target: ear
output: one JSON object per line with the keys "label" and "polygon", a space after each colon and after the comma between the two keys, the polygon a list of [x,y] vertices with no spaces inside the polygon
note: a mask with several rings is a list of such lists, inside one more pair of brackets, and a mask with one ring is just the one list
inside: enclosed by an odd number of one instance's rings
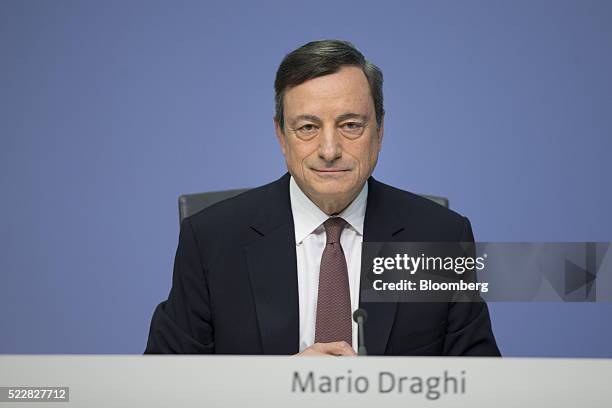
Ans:
{"label": "ear", "polygon": [[382,148],[382,143],[384,135],[384,114],[381,119],[381,123],[378,129],[377,130],[377,138],[378,148],[378,152],[380,152]]}
{"label": "ear", "polygon": [[275,128],[275,133],[280,145],[283,155],[286,156],[286,141],[284,132],[280,125],[279,120],[275,117],[273,117],[274,124]]}

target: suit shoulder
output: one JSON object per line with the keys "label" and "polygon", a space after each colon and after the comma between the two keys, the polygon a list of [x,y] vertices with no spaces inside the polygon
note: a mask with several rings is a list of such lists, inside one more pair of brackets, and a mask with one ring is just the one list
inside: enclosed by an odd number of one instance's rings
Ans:
{"label": "suit shoulder", "polygon": [[273,183],[269,183],[264,185],[248,190],[233,197],[225,199],[205,208],[194,214],[184,220],[190,222],[194,230],[197,232],[201,231],[214,232],[220,229],[226,230],[238,226],[244,225],[250,221],[254,216],[265,198],[267,192]]}
{"label": "suit shoulder", "polygon": [[429,220],[438,224],[463,226],[466,221],[466,217],[423,196],[377,181],[378,184],[386,198],[392,201],[400,214],[413,217],[416,216],[424,220]]}

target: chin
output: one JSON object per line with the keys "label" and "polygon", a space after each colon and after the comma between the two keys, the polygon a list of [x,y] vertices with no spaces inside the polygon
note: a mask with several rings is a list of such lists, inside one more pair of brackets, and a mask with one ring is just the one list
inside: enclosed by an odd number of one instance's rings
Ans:
{"label": "chin", "polygon": [[342,196],[346,195],[354,189],[354,184],[349,185],[346,183],[341,183],[330,181],[331,182],[317,183],[313,188],[317,194],[324,196]]}

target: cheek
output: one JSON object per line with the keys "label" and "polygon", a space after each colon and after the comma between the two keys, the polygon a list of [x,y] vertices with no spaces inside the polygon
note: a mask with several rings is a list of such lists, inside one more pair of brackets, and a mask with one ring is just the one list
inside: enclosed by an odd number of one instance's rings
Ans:
{"label": "cheek", "polygon": [[369,165],[371,166],[376,162],[380,148],[376,134],[375,136],[374,134],[368,147],[368,157]]}
{"label": "cheek", "polygon": [[316,146],[311,146],[307,143],[295,143],[288,144],[287,154],[286,157],[288,164],[292,167],[296,169],[302,167],[306,161],[307,162],[309,157],[316,153]]}
{"label": "cheek", "polygon": [[353,145],[348,149],[344,151],[354,158],[354,160],[358,163],[359,167],[363,169],[371,167],[375,161],[377,156],[377,144],[370,141],[361,141]]}

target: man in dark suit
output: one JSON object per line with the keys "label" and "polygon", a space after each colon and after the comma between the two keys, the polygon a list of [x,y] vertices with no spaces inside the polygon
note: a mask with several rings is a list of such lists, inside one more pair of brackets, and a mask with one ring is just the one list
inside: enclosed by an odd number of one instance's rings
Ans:
{"label": "man in dark suit", "polygon": [[467,218],[416,195],[383,184],[371,177],[382,144],[384,113],[382,95],[382,72],[349,43],[333,40],[308,43],[287,55],[279,67],[275,81],[276,101],[275,129],[289,172],[278,180],[208,208],[182,221],[170,296],[155,309],[145,353],[354,355],[357,348],[357,327],[351,320],[351,313],[360,307],[368,312],[364,341],[371,355],[459,355],[499,356],[491,327],[487,306],[484,302],[366,303],[360,299],[361,242],[473,242],[473,234]]}

